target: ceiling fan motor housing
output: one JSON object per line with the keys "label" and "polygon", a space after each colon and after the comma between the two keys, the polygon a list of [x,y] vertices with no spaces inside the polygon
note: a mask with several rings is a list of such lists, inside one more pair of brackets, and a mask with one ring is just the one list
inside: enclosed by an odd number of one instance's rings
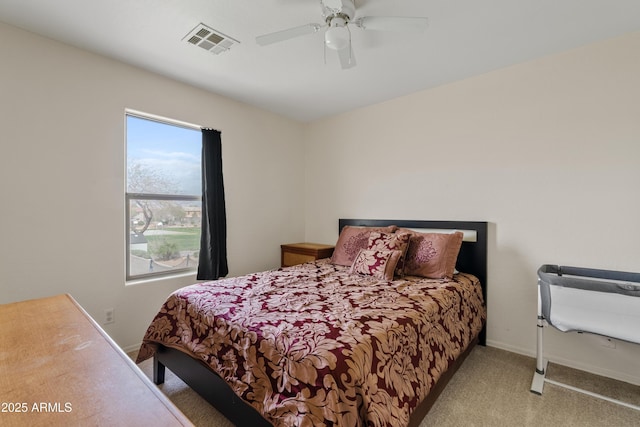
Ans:
{"label": "ceiling fan motor housing", "polygon": [[355,6],[353,0],[321,0],[322,12],[327,24],[331,25],[331,21],[336,17],[339,17],[343,19],[348,23],[352,20],[355,15]]}

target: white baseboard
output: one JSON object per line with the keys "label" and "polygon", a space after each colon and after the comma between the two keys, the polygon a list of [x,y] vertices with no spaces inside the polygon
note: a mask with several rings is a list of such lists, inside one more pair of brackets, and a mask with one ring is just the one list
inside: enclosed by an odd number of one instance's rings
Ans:
{"label": "white baseboard", "polygon": [[[545,352],[544,358],[552,363],[565,366],[616,380],[640,386],[640,377],[632,374],[623,373],[585,363],[579,362],[554,355]],[[531,357],[536,358],[535,350],[515,346],[491,340],[487,340],[487,345],[493,347],[518,354]]]}
{"label": "white baseboard", "polygon": [[128,354],[133,352],[137,352],[139,349],[142,343],[138,343],[130,346],[124,347],[122,349],[124,352]]}

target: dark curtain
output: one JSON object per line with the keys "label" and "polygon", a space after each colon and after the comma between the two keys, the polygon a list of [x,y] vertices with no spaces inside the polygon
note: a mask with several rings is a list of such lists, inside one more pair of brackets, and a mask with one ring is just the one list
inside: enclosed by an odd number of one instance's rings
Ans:
{"label": "dark curtain", "polygon": [[201,240],[197,280],[215,280],[228,274],[226,238],[226,219],[222,164],[221,135],[219,131],[211,129],[202,129],[202,187],[203,191]]}

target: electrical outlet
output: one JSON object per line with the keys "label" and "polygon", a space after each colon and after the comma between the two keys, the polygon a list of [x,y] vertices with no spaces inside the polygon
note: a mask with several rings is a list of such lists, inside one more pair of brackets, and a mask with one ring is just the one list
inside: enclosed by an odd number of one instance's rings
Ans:
{"label": "electrical outlet", "polygon": [[108,308],[110,309],[105,309],[104,312],[103,324],[110,324],[115,322],[114,309],[112,308]]}

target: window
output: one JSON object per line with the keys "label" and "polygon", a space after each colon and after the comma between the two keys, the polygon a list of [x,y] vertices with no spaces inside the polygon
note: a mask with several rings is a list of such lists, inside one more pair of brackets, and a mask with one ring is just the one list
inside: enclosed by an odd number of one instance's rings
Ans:
{"label": "window", "polygon": [[140,114],[126,113],[126,145],[127,159],[126,198],[127,234],[127,280],[151,276],[165,275],[197,269],[200,243],[202,196],[201,154],[202,138],[201,130],[196,126]]}

